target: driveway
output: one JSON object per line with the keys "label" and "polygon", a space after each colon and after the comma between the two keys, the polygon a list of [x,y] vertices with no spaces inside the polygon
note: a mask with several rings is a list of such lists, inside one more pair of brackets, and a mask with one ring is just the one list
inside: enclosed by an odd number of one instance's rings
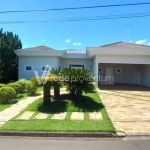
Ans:
{"label": "driveway", "polygon": [[142,87],[144,86],[130,85],[115,85],[111,86],[101,86],[98,90],[98,92],[104,105],[105,105],[107,112],[115,127],[118,133],[124,133],[128,135],[137,134],[149,134],[150,136],[150,88]]}

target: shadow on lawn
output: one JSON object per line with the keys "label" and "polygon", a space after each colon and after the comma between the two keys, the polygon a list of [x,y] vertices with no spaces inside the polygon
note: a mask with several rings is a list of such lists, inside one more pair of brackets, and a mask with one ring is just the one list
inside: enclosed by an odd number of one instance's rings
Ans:
{"label": "shadow on lawn", "polygon": [[95,101],[90,97],[86,96],[82,96],[83,98],[83,100],[79,102],[80,101],[76,101],[74,100],[73,102],[71,96],[68,94],[64,94],[60,96],[61,100],[53,101],[52,100],[51,105],[47,106],[42,105],[44,104],[39,104],[38,107],[38,111],[43,112],[49,112],[53,113],[62,112],[74,112],[72,111],[77,112],[75,111],[80,112],[90,112],[99,111],[104,108],[104,105],[101,103],[99,103]]}

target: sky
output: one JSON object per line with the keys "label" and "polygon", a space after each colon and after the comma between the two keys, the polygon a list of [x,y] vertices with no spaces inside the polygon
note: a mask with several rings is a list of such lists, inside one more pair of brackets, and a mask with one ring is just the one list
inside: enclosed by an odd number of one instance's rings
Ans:
{"label": "sky", "polygon": [[[34,47],[43,45],[51,47],[58,50],[71,49],[86,49],[86,47],[94,47],[112,43],[121,41],[139,44],[150,45],[150,17],[145,17],[141,18],[134,18],[122,19],[104,20],[90,21],[68,22],[57,22],[35,23],[30,23],[20,24],[22,23],[14,24],[0,24],[0,28],[3,28],[3,31],[12,31],[13,33],[18,35],[22,42],[24,48]],[[150,5],[141,5],[139,6],[113,7],[106,8],[88,9],[76,10],[54,11],[41,12],[19,13],[0,13],[0,21],[19,21],[38,20],[42,20],[59,19],[66,18],[89,17],[98,16],[117,15],[126,14],[141,13],[145,13],[150,12]],[[52,8],[80,7],[85,6],[105,5],[116,4],[131,3],[146,2],[150,2],[150,0],[125,0],[127,1],[116,0],[112,2],[112,0],[107,0],[103,1],[99,0],[12,0],[0,0],[0,11],[19,10],[41,9]]]}

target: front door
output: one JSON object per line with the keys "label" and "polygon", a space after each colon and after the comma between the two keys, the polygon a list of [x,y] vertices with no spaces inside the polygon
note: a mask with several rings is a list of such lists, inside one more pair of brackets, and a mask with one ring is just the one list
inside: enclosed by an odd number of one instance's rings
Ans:
{"label": "front door", "polygon": [[106,67],[106,76],[113,76],[113,68],[108,67],[107,69]]}
{"label": "front door", "polygon": [[105,80],[107,83],[108,84],[114,82],[113,75],[113,68],[107,67],[106,69],[106,73]]}

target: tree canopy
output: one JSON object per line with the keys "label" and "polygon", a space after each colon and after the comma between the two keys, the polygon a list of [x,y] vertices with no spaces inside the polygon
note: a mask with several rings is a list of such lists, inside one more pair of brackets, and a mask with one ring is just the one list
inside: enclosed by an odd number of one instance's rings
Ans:
{"label": "tree canopy", "polygon": [[21,40],[20,40],[18,35],[14,34],[11,32],[3,32],[3,29],[0,29],[0,82],[9,82],[11,80],[17,80],[18,76],[18,58],[14,51],[15,50],[20,49],[22,48],[22,44]]}

